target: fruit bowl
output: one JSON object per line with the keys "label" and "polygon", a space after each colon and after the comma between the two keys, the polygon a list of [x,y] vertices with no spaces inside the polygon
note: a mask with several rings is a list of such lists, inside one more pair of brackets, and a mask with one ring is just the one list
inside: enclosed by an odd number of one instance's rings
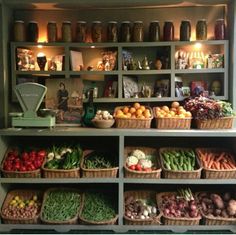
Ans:
{"label": "fruit bowl", "polygon": [[103,128],[108,128],[112,127],[115,121],[114,119],[102,120],[97,119],[93,119],[92,121],[93,125],[97,128],[101,128],[105,129]]}

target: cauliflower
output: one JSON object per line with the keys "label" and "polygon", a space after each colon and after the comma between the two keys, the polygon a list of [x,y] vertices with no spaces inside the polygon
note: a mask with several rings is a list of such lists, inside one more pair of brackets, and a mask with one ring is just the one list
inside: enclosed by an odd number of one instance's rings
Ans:
{"label": "cauliflower", "polygon": [[128,158],[127,156],[126,163],[128,167],[129,167],[133,165],[136,165],[137,164],[139,160],[138,161],[137,157],[133,156],[129,156]]}
{"label": "cauliflower", "polygon": [[142,159],[140,160],[139,161],[140,165],[141,163],[142,168],[145,168],[143,169],[147,168],[151,168],[152,166],[153,165],[151,160],[146,159]]}
{"label": "cauliflower", "polygon": [[138,149],[137,149],[133,151],[131,155],[134,156],[139,160],[141,159],[145,159],[146,157],[145,153],[142,151]]}

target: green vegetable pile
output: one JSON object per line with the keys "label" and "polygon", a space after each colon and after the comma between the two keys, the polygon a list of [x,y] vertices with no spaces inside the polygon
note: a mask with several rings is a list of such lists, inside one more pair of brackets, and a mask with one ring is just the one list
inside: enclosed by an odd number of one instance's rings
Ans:
{"label": "green vegetable pile", "polygon": [[221,107],[222,116],[224,117],[228,117],[236,115],[235,114],[235,113],[232,108],[231,105],[231,103],[223,101],[217,101],[217,102]]}
{"label": "green vegetable pile", "polygon": [[193,171],[195,166],[196,160],[196,156],[193,150],[165,150],[161,155],[164,165],[168,170],[172,170],[177,171],[177,170],[182,171]]}
{"label": "green vegetable pile", "polygon": [[115,162],[111,159],[115,159],[110,155],[112,154],[105,152],[94,151],[85,157],[85,158],[84,162],[83,167],[87,169],[102,169],[115,167]]}
{"label": "green vegetable pile", "polygon": [[85,193],[84,207],[83,208],[81,216],[85,219],[89,221],[92,221],[99,222],[113,219],[116,215],[114,198],[113,198],[109,195],[104,194],[100,193]]}
{"label": "green vegetable pile", "polygon": [[56,191],[51,191],[47,196],[44,204],[43,205],[42,213],[43,219],[50,221],[66,221],[74,218],[78,213],[79,208],[80,206],[80,202],[81,198],[79,193],[71,191],[70,191],[54,190]]}

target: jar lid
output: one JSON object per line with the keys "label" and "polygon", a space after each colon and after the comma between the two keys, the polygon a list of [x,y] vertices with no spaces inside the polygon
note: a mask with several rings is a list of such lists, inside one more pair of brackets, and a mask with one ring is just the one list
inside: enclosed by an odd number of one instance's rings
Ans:
{"label": "jar lid", "polygon": [[219,19],[215,20],[217,21],[225,21],[225,19],[221,18]]}
{"label": "jar lid", "polygon": [[29,23],[32,23],[37,24],[39,22],[35,21],[29,21]]}
{"label": "jar lid", "polygon": [[143,21],[134,21],[134,23],[143,23]]}
{"label": "jar lid", "polygon": [[185,19],[187,20],[183,20],[180,22],[191,22],[191,20]]}
{"label": "jar lid", "polygon": [[24,23],[24,21],[20,20],[15,20],[15,23]]}
{"label": "jar lid", "polygon": [[101,21],[92,21],[92,23],[101,23]]}
{"label": "jar lid", "polygon": [[173,20],[167,20],[164,22],[172,22],[173,24]]}
{"label": "jar lid", "polygon": [[48,21],[48,23],[51,23],[56,24],[56,21]]}
{"label": "jar lid", "polygon": [[155,20],[151,21],[151,23],[159,23],[159,21],[158,20]]}
{"label": "jar lid", "polygon": [[86,21],[77,21],[77,23],[86,23]]}
{"label": "jar lid", "polygon": [[200,19],[197,21],[206,21],[206,19]]}
{"label": "jar lid", "polygon": [[130,21],[123,21],[120,23],[130,23]]}
{"label": "jar lid", "polygon": [[117,24],[117,21],[110,21],[107,23],[112,23]]}
{"label": "jar lid", "polygon": [[71,21],[63,21],[63,23],[71,24]]}

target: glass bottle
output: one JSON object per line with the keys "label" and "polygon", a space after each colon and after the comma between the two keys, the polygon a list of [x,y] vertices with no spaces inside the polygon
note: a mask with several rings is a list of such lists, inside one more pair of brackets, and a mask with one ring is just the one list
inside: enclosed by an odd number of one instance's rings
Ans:
{"label": "glass bottle", "polygon": [[56,42],[57,40],[57,26],[55,21],[49,21],[47,25],[47,38],[48,42]]}
{"label": "glass bottle", "polygon": [[92,28],[91,33],[93,43],[94,42],[102,42],[102,25],[101,21],[93,21],[92,24]]}
{"label": "glass bottle", "polygon": [[215,35],[215,40],[224,40],[225,38],[225,29],[226,31],[225,23],[224,19],[217,19],[215,25],[214,33]]}
{"label": "glass bottle", "polygon": [[118,40],[118,31],[117,22],[115,21],[110,21],[108,22],[107,33],[107,40],[110,42],[117,42]]}
{"label": "glass bottle", "polygon": [[141,21],[135,21],[133,27],[133,42],[143,42],[144,34],[143,26],[143,22]]}
{"label": "glass bottle", "polygon": [[77,21],[76,28],[76,41],[79,42],[86,42],[86,22],[84,21]]}
{"label": "glass bottle", "polygon": [[164,41],[173,41],[174,39],[174,28],[173,21],[165,21],[164,25],[164,29],[163,36]]}
{"label": "glass bottle", "polygon": [[191,35],[191,24],[189,20],[184,20],[181,22],[180,31],[180,41],[190,41]]}
{"label": "glass bottle", "polygon": [[159,21],[152,21],[149,26],[149,41],[156,42],[156,41],[160,41],[160,28]]}
{"label": "glass bottle", "polygon": [[201,19],[203,20],[198,20],[196,27],[196,40],[207,40],[207,24],[205,19]]}
{"label": "glass bottle", "polygon": [[121,32],[120,36],[121,36],[120,38],[121,42],[130,42],[131,40],[131,26],[130,21],[123,21],[121,24]]}
{"label": "glass bottle", "polygon": [[28,23],[27,32],[27,37],[29,42],[37,42],[38,40],[38,33],[39,35],[38,28],[38,23],[35,21],[31,21]]}
{"label": "glass bottle", "polygon": [[23,42],[26,40],[25,33],[25,26],[24,21],[23,21],[18,20],[14,22],[13,31],[14,41]]}
{"label": "glass bottle", "polygon": [[65,42],[71,42],[72,40],[72,35],[71,22],[69,21],[63,21],[62,26],[62,31],[61,29],[62,33],[62,41]]}

